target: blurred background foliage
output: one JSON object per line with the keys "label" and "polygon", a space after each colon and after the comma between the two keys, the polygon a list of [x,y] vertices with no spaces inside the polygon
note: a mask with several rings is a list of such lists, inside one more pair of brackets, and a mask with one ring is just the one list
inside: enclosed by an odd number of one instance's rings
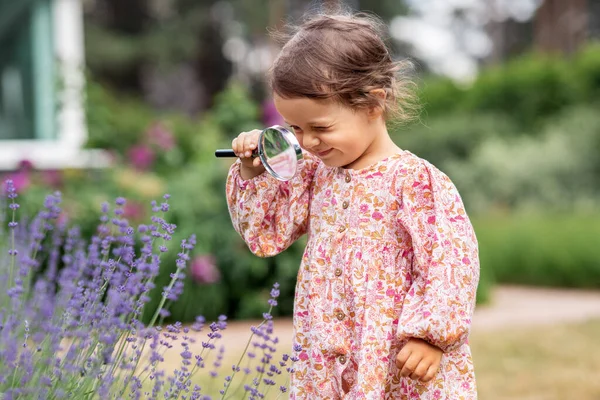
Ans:
{"label": "blurred background foliage", "polygon": [[[238,65],[223,55],[224,40],[232,32],[258,47],[266,41],[265,26],[276,26],[284,11],[274,2],[262,1],[263,7],[240,0],[227,3],[204,0],[145,1],[99,0],[88,3],[86,14],[86,46],[88,65],[86,108],[89,147],[107,149],[114,159],[114,167],[104,170],[33,171],[26,165],[11,176],[22,179],[20,189],[25,214],[51,189],[63,191],[65,215],[90,235],[97,224],[101,202],[120,196],[127,197],[126,217],[141,224],[148,216],[149,202],[168,192],[172,197],[169,219],[179,227],[172,246],[193,232],[199,237],[183,295],[170,309],[173,320],[190,321],[200,313],[211,319],[223,313],[232,318],[260,318],[274,280],[281,284],[280,304],[275,315],[291,315],[296,274],[305,242],[300,241],[282,254],[269,260],[253,257],[231,226],[224,196],[225,179],[230,162],[214,159],[215,148],[229,147],[231,139],[241,131],[260,127],[272,121],[265,106],[268,97],[260,73],[235,72]],[[482,69],[469,85],[433,73],[423,66],[416,77],[424,109],[419,122],[391,129],[398,145],[432,162],[451,177],[462,194],[480,240],[482,276],[478,301],[488,301],[490,286],[500,283],[600,288],[600,156],[600,44],[590,41],[568,57],[531,50]],[[385,21],[408,12],[403,2],[385,1],[369,4]],[[173,259],[164,260],[157,288],[151,297],[156,301],[175,266]],[[364,1],[353,5],[365,9]]]}

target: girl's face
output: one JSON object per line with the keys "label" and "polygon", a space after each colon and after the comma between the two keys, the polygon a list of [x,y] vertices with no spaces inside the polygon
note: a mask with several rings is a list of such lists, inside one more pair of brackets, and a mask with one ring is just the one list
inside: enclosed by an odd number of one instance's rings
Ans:
{"label": "girl's face", "polygon": [[331,167],[344,167],[356,169],[364,168],[381,158],[378,153],[385,152],[385,138],[389,138],[381,113],[375,113],[360,109],[353,110],[334,101],[322,100],[315,100],[303,97],[299,98],[283,98],[275,94],[274,99],[275,106],[286,122],[293,130],[302,148],[318,157],[327,165]]}

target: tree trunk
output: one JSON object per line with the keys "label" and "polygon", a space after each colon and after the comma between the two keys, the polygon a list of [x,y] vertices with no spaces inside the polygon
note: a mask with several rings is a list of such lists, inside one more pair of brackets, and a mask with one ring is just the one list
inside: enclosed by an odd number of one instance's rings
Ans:
{"label": "tree trunk", "polygon": [[538,49],[544,52],[559,52],[568,54],[572,53],[578,49],[580,45],[584,43],[588,37],[589,27],[588,15],[589,7],[587,0],[545,0],[540,7],[535,17],[534,26],[534,46]]}

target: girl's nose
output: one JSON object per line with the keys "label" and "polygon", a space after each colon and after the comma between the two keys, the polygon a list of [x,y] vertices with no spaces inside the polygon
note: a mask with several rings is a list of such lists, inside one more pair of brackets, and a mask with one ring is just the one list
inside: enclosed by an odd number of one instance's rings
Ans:
{"label": "girl's nose", "polygon": [[303,146],[306,148],[312,148],[318,146],[320,143],[320,141],[315,134],[307,133],[305,132],[303,135]]}

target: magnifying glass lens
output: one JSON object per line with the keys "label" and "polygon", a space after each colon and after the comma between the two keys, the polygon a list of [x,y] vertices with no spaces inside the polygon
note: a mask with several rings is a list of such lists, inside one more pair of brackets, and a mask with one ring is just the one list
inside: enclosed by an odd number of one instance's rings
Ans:
{"label": "magnifying glass lens", "polygon": [[286,181],[294,177],[297,171],[298,160],[302,159],[302,155],[300,147],[295,136],[292,132],[280,126],[274,126],[264,130],[260,138],[259,155],[263,164],[269,173],[279,180]]}

